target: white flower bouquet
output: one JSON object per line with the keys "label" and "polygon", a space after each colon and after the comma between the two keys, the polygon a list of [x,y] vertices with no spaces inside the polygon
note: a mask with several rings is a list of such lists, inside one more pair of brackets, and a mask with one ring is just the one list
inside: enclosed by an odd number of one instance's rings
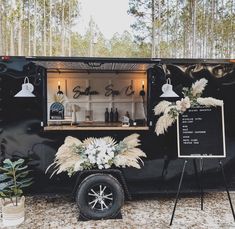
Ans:
{"label": "white flower bouquet", "polygon": [[87,169],[107,169],[114,165],[117,167],[131,167],[140,168],[139,162],[143,162],[140,157],[146,157],[146,154],[140,149],[136,147],[140,145],[139,134],[133,134],[123,139],[123,140],[118,143],[111,137],[97,138],[88,138],[83,141],[81,141],[78,139],[70,136],[66,137],[63,145],[58,149],[54,162],[47,168],[46,173],[50,167],[55,166],[55,169],[51,176],[58,174],[62,172],[67,172],[69,176],[73,175],[75,172],[80,171]]}
{"label": "white flower bouquet", "polygon": [[157,105],[156,105],[154,109],[155,115],[159,115],[164,114],[157,120],[155,131],[157,135],[163,134],[167,131],[168,127],[172,126],[175,121],[176,121],[179,114],[181,114],[191,107],[204,106],[208,107],[213,106],[221,106],[223,105],[223,101],[211,97],[203,98],[201,96],[206,86],[208,81],[204,78],[202,78],[194,83],[191,88],[183,88],[183,92],[184,98],[173,103],[168,101],[162,101]]}

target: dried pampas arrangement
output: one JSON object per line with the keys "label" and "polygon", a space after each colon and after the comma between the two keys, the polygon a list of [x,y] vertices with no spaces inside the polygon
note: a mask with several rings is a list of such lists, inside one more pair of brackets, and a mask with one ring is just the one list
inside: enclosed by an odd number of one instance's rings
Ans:
{"label": "dried pampas arrangement", "polygon": [[191,107],[204,106],[208,107],[213,106],[223,106],[223,101],[211,97],[203,98],[201,96],[208,82],[205,78],[202,78],[194,83],[191,88],[183,88],[183,90],[184,98],[173,103],[168,101],[162,101],[157,105],[155,106],[154,111],[155,115],[159,115],[163,114],[158,120],[156,124],[155,131],[157,135],[163,134],[167,132],[168,127],[172,126],[175,121],[176,121],[179,114],[181,114]]}
{"label": "dried pampas arrangement", "polygon": [[81,141],[78,139],[70,136],[66,137],[63,145],[58,149],[57,153],[53,163],[47,168],[46,173],[52,167],[54,168],[54,172],[52,173],[51,178],[54,174],[58,174],[62,172],[67,172],[69,176],[73,175],[75,172],[87,169],[108,169],[113,165],[117,167],[130,167],[141,168],[139,162],[143,162],[140,157],[146,157],[146,154],[140,149],[137,147],[140,145],[139,134],[132,134],[124,139],[118,143],[111,137],[97,138],[88,138],[83,141]]}

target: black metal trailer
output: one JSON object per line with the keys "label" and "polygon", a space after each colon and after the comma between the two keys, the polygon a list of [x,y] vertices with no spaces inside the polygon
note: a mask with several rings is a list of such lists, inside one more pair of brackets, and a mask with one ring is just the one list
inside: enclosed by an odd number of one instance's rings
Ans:
{"label": "black metal trailer", "polygon": [[[204,95],[224,100],[225,128],[227,155],[224,164],[228,183],[230,188],[235,189],[235,108],[234,104],[235,92],[235,60],[193,59],[176,59],[118,58],[52,57],[8,57],[2,56],[0,62],[0,144],[1,162],[6,158],[24,158],[33,170],[34,184],[28,192],[35,193],[56,193],[61,192],[68,193],[74,191],[77,196],[80,189],[85,192],[89,182],[94,185],[115,183],[110,188],[118,196],[124,196],[128,198],[140,194],[175,193],[181,172],[183,161],[177,158],[176,127],[171,127],[166,135],[158,136],[154,132],[156,120],[153,110],[154,106],[160,101],[161,89],[167,78],[171,79],[175,92],[181,95],[182,87],[189,86],[198,79],[205,78],[209,81]],[[146,129],[114,130],[96,130],[70,129],[62,131],[47,129],[48,123],[47,89],[48,83],[48,77],[49,73],[67,74],[72,73],[84,73],[88,75],[94,73],[111,74],[132,73],[141,73],[146,77],[147,87],[146,96],[147,110]],[[69,135],[83,139],[87,137],[94,137],[111,136],[118,140],[122,139],[132,133],[140,133],[141,148],[147,155],[142,168],[138,169],[131,168],[106,170],[84,171],[70,178],[65,174],[51,178],[45,172],[46,168],[51,164],[58,148],[63,142],[65,137]],[[223,185],[218,176],[218,161],[214,159],[209,159],[204,161],[204,173],[203,181],[205,189],[212,190],[219,190]],[[29,77],[30,81],[35,87],[34,91],[35,97],[31,98],[13,97],[19,90],[25,76]],[[193,165],[188,166],[185,176],[184,191],[189,192],[198,191]],[[115,216],[119,208],[111,207],[106,211],[84,214],[88,218],[102,218]],[[122,205],[123,199],[119,197],[118,202]],[[78,194],[85,196],[83,192]]]}

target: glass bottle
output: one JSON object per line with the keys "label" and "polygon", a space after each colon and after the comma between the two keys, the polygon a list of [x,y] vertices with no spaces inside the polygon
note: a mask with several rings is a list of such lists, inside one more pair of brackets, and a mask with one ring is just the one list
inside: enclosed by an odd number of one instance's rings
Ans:
{"label": "glass bottle", "polygon": [[112,107],[109,115],[109,119],[111,123],[112,122],[114,121],[114,114],[113,109]]}
{"label": "glass bottle", "polygon": [[130,118],[130,115],[128,111],[127,110],[125,116],[129,118]]}
{"label": "glass bottle", "polygon": [[116,110],[114,114],[114,122],[118,122],[119,120],[119,114],[117,108],[116,109]]}
{"label": "glass bottle", "polygon": [[109,114],[108,109],[107,107],[104,115],[105,115],[105,122],[109,122]]}

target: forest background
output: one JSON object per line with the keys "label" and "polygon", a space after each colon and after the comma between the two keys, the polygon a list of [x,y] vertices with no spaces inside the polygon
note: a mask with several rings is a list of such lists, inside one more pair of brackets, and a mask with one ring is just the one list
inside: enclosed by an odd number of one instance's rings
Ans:
{"label": "forest background", "polygon": [[91,18],[84,34],[80,33],[75,28],[80,19],[80,10],[82,6],[79,0],[0,0],[0,55],[25,56],[86,56],[109,57],[146,57],[169,58],[235,58],[235,0],[129,0],[129,8],[127,13],[133,17],[132,32],[126,31],[122,33],[116,33],[109,39],[103,35],[93,18]]}

